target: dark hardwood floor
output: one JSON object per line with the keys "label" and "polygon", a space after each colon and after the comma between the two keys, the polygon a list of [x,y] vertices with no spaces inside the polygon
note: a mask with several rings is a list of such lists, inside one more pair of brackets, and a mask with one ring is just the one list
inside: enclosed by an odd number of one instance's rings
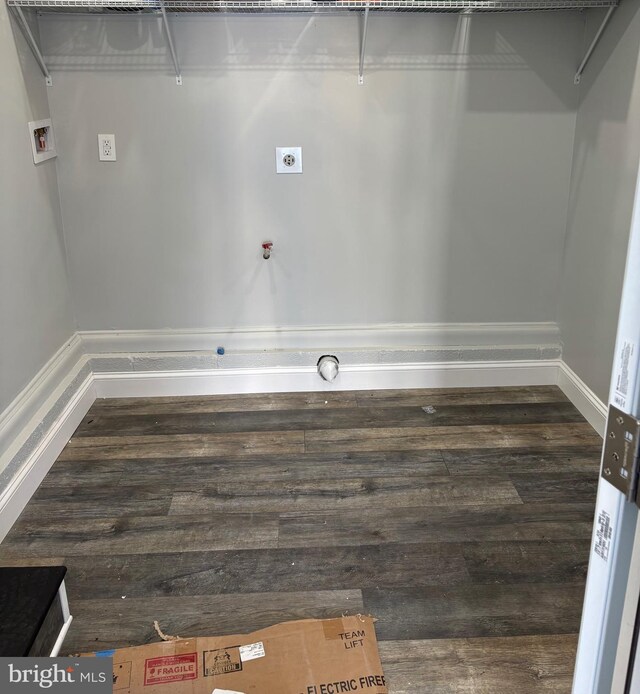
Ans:
{"label": "dark hardwood floor", "polygon": [[570,692],[595,501],[601,440],[556,387],[315,393],[177,398],[97,400],[0,549],[0,565],[65,563],[73,622],[63,650],[68,653],[155,642],[154,619],[167,632],[185,637],[250,631],[284,620],[367,612],[376,616],[381,655],[393,694]]}

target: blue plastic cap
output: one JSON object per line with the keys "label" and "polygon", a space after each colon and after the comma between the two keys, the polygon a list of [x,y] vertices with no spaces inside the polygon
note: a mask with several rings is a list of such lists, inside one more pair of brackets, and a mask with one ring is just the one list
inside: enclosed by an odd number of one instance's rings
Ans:
{"label": "blue plastic cap", "polygon": [[223,355],[225,354],[225,350],[224,347],[218,347],[217,350],[217,354],[219,355]]}

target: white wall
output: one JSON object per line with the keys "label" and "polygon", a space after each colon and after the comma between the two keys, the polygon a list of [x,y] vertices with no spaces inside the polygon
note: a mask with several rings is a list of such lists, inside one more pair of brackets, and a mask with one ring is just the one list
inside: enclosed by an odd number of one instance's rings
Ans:
{"label": "white wall", "polygon": [[5,3],[1,2],[0,8],[0,142],[2,155],[0,168],[0,414],[75,330],[65,267],[65,259],[55,161],[51,160],[34,166],[27,126],[28,121],[49,117],[44,80],[19,30],[15,26],[15,37]]}
{"label": "white wall", "polygon": [[[589,387],[606,403],[608,395],[619,307],[640,150],[640,82],[637,78],[640,41],[640,0],[623,0],[585,72],[580,89],[580,103],[577,119],[573,169],[559,318],[565,361]],[[599,13],[589,13],[586,40],[591,39],[602,17]]]}
{"label": "white wall", "polygon": [[[554,321],[567,208],[577,92],[572,79],[581,49],[583,22],[578,13],[463,16],[402,14],[370,17],[365,87],[357,87],[358,15],[332,17],[244,15],[208,17],[182,16],[174,21],[176,45],[183,66],[184,86],[176,87],[162,30],[156,18],[47,16],[41,19],[44,46],[56,83],[48,92],[60,146],[59,171],[70,271],[80,329],[215,328],[241,326],[451,322]],[[275,176],[274,149],[276,145],[303,145],[305,170],[303,176]],[[98,163],[96,134],[116,133],[118,162]],[[259,255],[261,241],[274,241],[273,258],[266,263]]]}

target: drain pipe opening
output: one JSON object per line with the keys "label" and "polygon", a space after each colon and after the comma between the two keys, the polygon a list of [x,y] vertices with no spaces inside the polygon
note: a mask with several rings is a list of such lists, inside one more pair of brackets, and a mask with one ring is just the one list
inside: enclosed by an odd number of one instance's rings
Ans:
{"label": "drain pipe opening", "polygon": [[328,382],[333,382],[337,376],[339,371],[339,362],[338,358],[332,355],[324,355],[317,361],[317,367],[318,373],[322,379]]}

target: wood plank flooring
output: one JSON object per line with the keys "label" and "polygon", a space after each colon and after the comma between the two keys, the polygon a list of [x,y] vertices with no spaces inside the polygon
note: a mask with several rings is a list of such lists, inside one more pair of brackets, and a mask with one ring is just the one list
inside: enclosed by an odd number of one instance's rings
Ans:
{"label": "wood plank flooring", "polygon": [[224,634],[258,629],[283,620],[367,612],[376,616],[381,655],[393,694],[501,694],[570,691],[584,587],[602,441],[556,387],[532,387],[242,395],[183,398],[97,400],[0,548],[0,565],[64,563],[68,568],[67,586],[74,620],[63,649],[69,653],[156,641],[152,621],[158,618],[165,632],[188,636]]}

